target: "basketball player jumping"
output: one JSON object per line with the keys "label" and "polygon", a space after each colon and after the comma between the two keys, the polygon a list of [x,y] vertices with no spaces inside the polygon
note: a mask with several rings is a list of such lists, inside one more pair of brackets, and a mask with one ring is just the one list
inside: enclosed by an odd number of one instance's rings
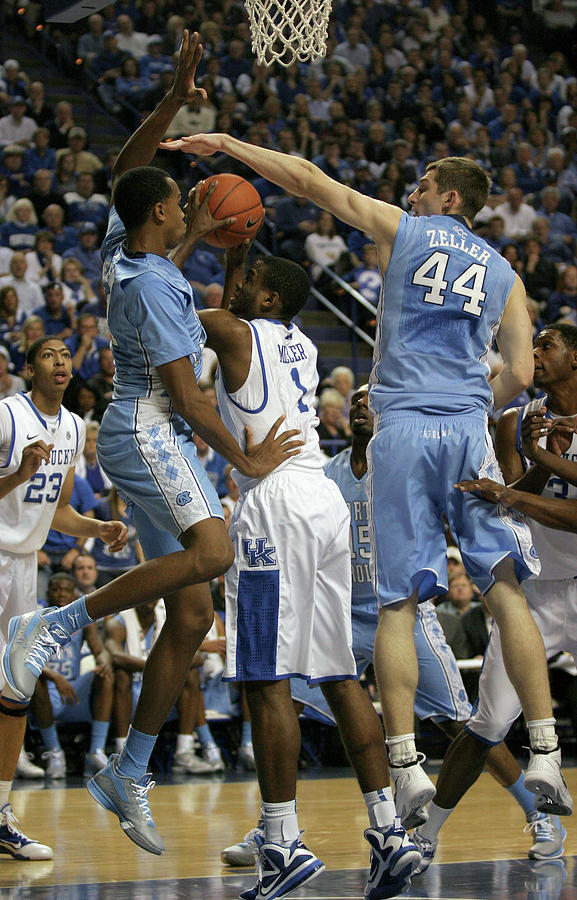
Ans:
{"label": "basketball player jumping", "polygon": [[[121,522],[103,522],[81,515],[69,505],[74,481],[74,467],[82,455],[85,437],[85,422],[62,406],[62,398],[71,378],[72,368],[70,351],[60,339],[48,336],[36,340],[28,350],[27,361],[32,377],[32,391],[2,400],[0,406],[0,648],[4,648],[9,637],[9,621],[12,616],[35,611],[37,604],[37,551],[41,549],[51,527],[80,538],[99,537],[114,551],[120,550],[126,543],[127,529]],[[0,702],[0,852],[21,860],[52,859],[52,849],[29,838],[23,833],[11,807],[9,796],[25,731],[29,702],[15,702],[4,687]]]}
{"label": "basketball player jumping", "polygon": [[[531,750],[525,783],[548,813],[570,814],[573,804],[562,777],[543,643],[518,582],[540,570],[528,527],[511,515],[501,516],[476,495],[457,491],[455,483],[485,473],[500,477],[487,429],[487,413],[492,404],[500,409],[530,383],[533,372],[530,325],[522,282],[503,258],[471,231],[471,222],[488,197],[490,180],[478,163],[458,157],[431,162],[408,200],[417,216],[413,219],[396,207],[368,197],[328,177],[312,162],[249,144],[225,134],[194,135],[160,146],[205,156],[222,151],[252,167],[260,175],[294,195],[305,196],[350,225],[370,235],[378,247],[380,273],[383,277],[369,402],[376,417],[376,431],[369,448],[369,490],[373,579],[381,610],[374,655],[398,809],[416,809],[434,796],[435,788],[419,764],[413,730],[413,709],[418,670],[413,634],[417,604],[447,590],[446,551],[443,515],[447,517],[470,575],[486,597],[487,604],[499,626],[507,672],[519,696],[528,727]],[[504,367],[489,385],[486,355],[496,335]]]}

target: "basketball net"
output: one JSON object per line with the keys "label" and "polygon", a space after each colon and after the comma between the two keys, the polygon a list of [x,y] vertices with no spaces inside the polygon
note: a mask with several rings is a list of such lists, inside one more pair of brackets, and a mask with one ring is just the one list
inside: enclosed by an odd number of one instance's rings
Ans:
{"label": "basketball net", "polygon": [[258,63],[270,66],[276,61],[283,66],[288,67],[296,61],[316,61],[325,57],[328,31],[328,24],[331,7],[331,0],[244,0],[249,19],[252,42],[252,51],[256,55]]}

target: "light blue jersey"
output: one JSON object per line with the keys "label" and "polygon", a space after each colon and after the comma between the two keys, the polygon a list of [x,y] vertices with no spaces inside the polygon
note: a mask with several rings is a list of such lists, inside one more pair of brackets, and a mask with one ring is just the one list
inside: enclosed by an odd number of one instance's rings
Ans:
{"label": "light blue jersey", "polygon": [[202,351],[207,337],[196,312],[192,288],[179,269],[167,258],[151,253],[130,253],[124,244],[126,232],[118,215],[112,206],[107,234],[102,246],[103,268],[103,282],[107,298],[109,327],[115,362],[114,399],[132,399],[166,395],[154,368],[188,355],[199,378],[202,368]]}
{"label": "light blue jersey", "polygon": [[412,410],[429,414],[452,415],[476,411],[487,411],[493,401],[487,378],[489,370],[486,360],[516,277],[508,262],[484,240],[473,233],[461,216],[411,217],[403,213],[397,231],[378,309],[374,364],[370,379],[370,406],[377,415],[390,410]]}
{"label": "light blue jersey", "polygon": [[202,352],[206,336],[195,309],[192,289],[178,268],[167,258],[151,253],[130,253],[123,242],[126,236],[124,227],[113,206],[110,213],[108,232],[102,245],[103,279],[108,303],[108,321],[115,364],[114,396],[104,415],[97,439],[98,456],[101,467],[131,508],[142,548],[148,559],[179,550],[182,536],[199,521],[213,517],[222,518],[222,509],[218,497],[197,457],[190,427],[173,410],[156,368],[188,355],[198,379],[202,366]]}

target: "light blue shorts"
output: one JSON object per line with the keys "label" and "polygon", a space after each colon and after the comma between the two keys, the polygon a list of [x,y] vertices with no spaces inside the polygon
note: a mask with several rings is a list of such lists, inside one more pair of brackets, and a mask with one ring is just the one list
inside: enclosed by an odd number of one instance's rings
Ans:
{"label": "light blue shorts", "polygon": [[180,538],[190,527],[207,518],[223,518],[222,506],[215,490],[198,459],[190,430],[178,416],[168,420],[167,412],[152,411],[145,401],[113,401],[104,415],[97,439],[98,458],[104,471],[132,510],[135,524],[145,556],[149,559],[182,549]]}
{"label": "light blue shorts", "polygon": [[64,702],[55,686],[52,682],[48,682],[48,689],[52,706],[54,721],[58,723],[64,723],[91,722],[93,718],[90,701],[94,672],[90,671],[82,675],[77,680],[69,680],[77,694],[79,702],[70,706]]}
{"label": "light blue shorts", "polygon": [[472,493],[462,493],[454,488],[455,483],[480,477],[503,481],[483,414],[460,416],[430,416],[412,412],[395,412],[380,416],[379,427],[368,447],[368,473],[369,519],[371,532],[373,584],[381,607],[406,599],[417,589],[419,603],[446,591],[448,583],[444,514],[461,552],[466,569],[481,592],[486,593],[494,583],[493,571],[500,562],[509,556],[514,560],[517,579],[521,581],[540,570],[529,527],[521,515],[489,502]]}
{"label": "light blue shorts", "polygon": [[[415,625],[414,636],[419,668],[419,679],[415,699],[415,713],[419,719],[465,721],[469,719],[471,708],[453,652],[447,643],[442,629],[436,616],[433,604],[429,602],[420,606]],[[377,617],[357,617],[353,616],[352,622],[353,638],[353,651],[359,677],[373,661],[375,636],[377,627]],[[313,717],[335,723],[335,719],[319,687],[308,688],[307,684],[299,679],[291,679],[291,696],[309,708]]]}

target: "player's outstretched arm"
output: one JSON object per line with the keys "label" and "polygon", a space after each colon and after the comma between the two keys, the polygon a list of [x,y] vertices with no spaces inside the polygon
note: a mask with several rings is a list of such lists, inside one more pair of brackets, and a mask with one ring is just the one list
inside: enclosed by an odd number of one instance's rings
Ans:
{"label": "player's outstretched arm", "polygon": [[547,498],[539,495],[517,490],[516,488],[506,486],[487,478],[482,478],[473,480],[460,482],[454,486],[462,492],[473,492],[480,493],[483,498],[494,503],[500,503],[507,507],[511,507],[543,525],[553,529],[571,532],[577,532],[577,500],[570,500],[558,498]]}
{"label": "player's outstretched arm", "polygon": [[507,411],[499,418],[495,435],[495,445],[496,455],[506,484],[521,490],[536,494],[541,494],[548,481],[550,476],[547,470],[536,464],[525,469],[523,460],[517,448],[517,427],[520,410],[516,408]]}
{"label": "player's outstretched arm", "polygon": [[[528,458],[547,472],[548,476],[552,474],[573,485],[577,485],[577,463],[562,456],[568,450],[572,442],[573,436],[577,429],[577,417],[569,417],[559,418],[552,421],[545,418],[546,408],[542,408],[527,415],[522,423],[522,439],[524,452]],[[540,446],[538,442],[545,434],[547,438],[545,447]]]}
{"label": "player's outstretched arm", "polygon": [[128,535],[127,527],[121,521],[113,521],[105,522],[78,513],[69,503],[74,483],[74,467],[68,473],[64,482],[52,522],[52,527],[66,534],[80,538],[99,538],[108,545],[111,552],[117,552],[125,546]]}
{"label": "player's outstretched arm", "polygon": [[392,246],[402,213],[399,208],[368,197],[332,179],[310,161],[253,145],[224,134],[188,136],[176,141],[163,142],[159,145],[164,149],[179,150],[202,156],[209,156],[216,152],[223,152],[249,166],[262,176],[294,195],[307,197],[320,207],[329,211],[342,221],[371,235],[379,245],[382,257]]}
{"label": "player's outstretched arm", "polygon": [[206,98],[206,90],[196,87],[194,79],[197,67],[202,55],[202,45],[197,32],[191,34],[185,29],[181,46],[172,89],[165,95],[156,108],[129,139],[122,149],[114,165],[112,174],[113,182],[125,172],[138,166],[148,165],[155,155],[158,145],[179,109],[195,96]]}
{"label": "player's outstretched arm", "polygon": [[495,408],[499,409],[505,406],[530,385],[533,376],[534,368],[532,342],[532,328],[526,305],[526,292],[521,280],[517,274],[497,334],[497,344],[503,360],[503,368],[490,382],[493,394]]}

